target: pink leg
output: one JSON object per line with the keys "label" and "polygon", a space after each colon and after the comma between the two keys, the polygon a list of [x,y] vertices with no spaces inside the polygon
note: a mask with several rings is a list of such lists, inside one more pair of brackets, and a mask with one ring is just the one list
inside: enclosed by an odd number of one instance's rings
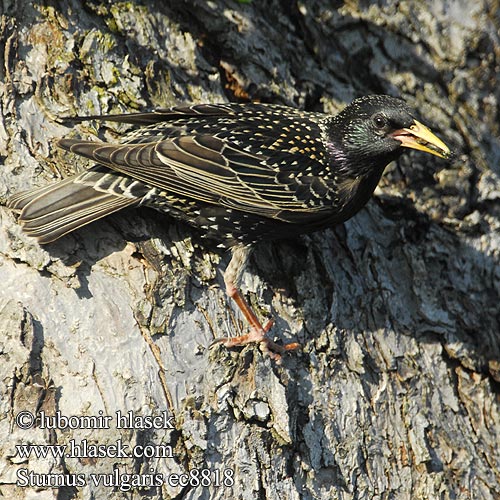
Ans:
{"label": "pink leg", "polygon": [[255,342],[261,343],[265,352],[279,363],[281,359],[282,354],[289,351],[299,349],[300,343],[290,343],[282,346],[277,344],[268,338],[266,334],[272,326],[274,322],[271,318],[263,327],[257,317],[241,293],[233,284],[229,283],[226,287],[227,295],[233,299],[242,312],[244,316],[250,325],[250,329],[249,333],[236,337],[229,337],[217,339],[214,342],[222,343],[228,348],[240,346]]}

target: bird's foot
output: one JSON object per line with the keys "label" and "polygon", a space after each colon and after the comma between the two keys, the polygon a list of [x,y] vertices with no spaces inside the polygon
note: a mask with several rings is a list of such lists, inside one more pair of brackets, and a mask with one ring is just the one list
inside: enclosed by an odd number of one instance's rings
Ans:
{"label": "bird's foot", "polygon": [[275,322],[271,319],[263,326],[260,325],[251,327],[248,334],[241,335],[236,337],[226,337],[217,339],[211,344],[220,343],[229,348],[243,346],[252,343],[259,343],[263,352],[268,355],[279,364],[281,363],[282,355],[287,352],[300,348],[300,344],[296,342],[281,345],[269,339],[266,335]]}
{"label": "bird's foot", "polygon": [[251,343],[259,343],[263,352],[267,354],[279,364],[281,363],[282,355],[287,352],[295,350],[300,347],[300,343],[292,343],[280,345],[269,339],[266,335],[274,323],[272,319],[266,322],[263,327],[257,316],[238,289],[235,283],[238,281],[238,276],[249,254],[249,246],[245,247],[236,247],[233,251],[233,255],[224,277],[227,295],[232,298],[246,319],[250,326],[249,333],[235,337],[226,337],[215,340],[212,344],[221,343],[229,348],[241,346]]}

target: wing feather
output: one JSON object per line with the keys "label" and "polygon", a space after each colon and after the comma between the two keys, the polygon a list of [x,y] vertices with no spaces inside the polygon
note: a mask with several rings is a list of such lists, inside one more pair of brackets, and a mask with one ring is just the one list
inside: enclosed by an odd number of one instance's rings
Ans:
{"label": "wing feather", "polygon": [[[126,143],[116,144],[66,139],[61,140],[59,144],[63,148],[94,160],[132,178],[166,191],[207,203],[217,204],[266,216],[279,218],[283,211],[320,212],[326,210],[321,203],[309,208],[304,205],[304,196],[308,191],[305,187],[312,184],[315,179],[318,184],[318,177],[304,172],[293,178],[282,173],[279,166],[296,161],[297,156],[291,153],[287,163],[287,157],[280,153],[279,164],[273,163],[271,155],[253,153],[246,151],[233,142],[208,134],[195,134],[169,138],[163,141],[144,143]],[[312,165],[309,172],[319,169],[317,165]]]}
{"label": "wing feather", "polygon": [[241,110],[241,105],[235,104],[200,104],[189,106],[177,106],[170,108],[159,108],[149,112],[113,114],[65,117],[60,121],[79,123],[92,120],[107,121],[140,125],[151,125],[157,123],[179,119],[187,119],[195,117],[213,117],[234,116]]}

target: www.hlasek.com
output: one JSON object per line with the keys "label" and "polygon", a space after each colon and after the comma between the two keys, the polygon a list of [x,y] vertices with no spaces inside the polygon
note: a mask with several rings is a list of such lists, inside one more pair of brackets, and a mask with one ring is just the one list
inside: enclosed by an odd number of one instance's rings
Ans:
{"label": "www.hlasek.com", "polygon": [[[16,485],[22,487],[52,488],[63,487],[83,487],[91,483],[95,486],[113,487],[125,491],[137,488],[144,489],[158,487],[167,484],[173,488],[190,486],[195,487],[201,486],[230,487],[234,486],[234,471],[229,468],[220,469],[206,468],[193,468],[184,473],[171,473],[166,475],[150,469],[150,473],[134,474],[123,472],[116,468],[110,473],[67,473],[63,474],[53,473],[43,474],[32,471],[25,467],[17,469]],[[130,446],[119,439],[110,444],[102,444],[91,442],[86,439],[79,441],[72,439],[66,444],[49,445],[22,444],[16,446],[17,456],[23,460],[51,458],[55,459],[72,458],[82,459],[117,458],[175,458],[172,446],[168,444],[151,444]],[[173,417],[166,412],[154,416],[150,415],[143,416],[137,415],[130,411],[124,414],[117,410],[114,416],[104,415],[102,411],[96,416],[65,416],[58,411],[53,415],[47,415],[42,411],[36,415],[28,411],[20,411],[15,420],[18,427],[25,430],[34,427],[53,430],[74,429],[110,429],[113,422],[116,429],[132,429],[136,430],[153,429],[175,429]]]}

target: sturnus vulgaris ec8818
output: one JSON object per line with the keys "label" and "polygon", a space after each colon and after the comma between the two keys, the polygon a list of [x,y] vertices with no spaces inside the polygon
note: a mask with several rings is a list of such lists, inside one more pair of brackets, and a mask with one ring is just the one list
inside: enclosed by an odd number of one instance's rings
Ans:
{"label": "sturnus vulgaris ec8818", "polygon": [[404,101],[387,96],[367,96],[355,100],[336,116],[306,112],[282,106],[263,104],[211,104],[165,109],[144,113],[76,118],[76,122],[93,119],[130,123],[140,126],[117,143],[64,139],[59,142],[60,147],[95,161],[96,165],[86,171],[52,185],[18,194],[9,199],[8,206],[19,212],[19,221],[26,233],[37,238],[40,243],[48,243],[86,224],[126,207],[143,205],[151,207],[190,224],[232,250],[232,257],[224,276],[228,294],[236,301],[251,327],[248,335],[222,340],[228,347],[254,341],[263,342],[278,358],[280,352],[295,348],[297,343],[279,347],[265,336],[271,322],[263,327],[238,290],[240,277],[253,245],[262,240],[293,236],[314,231],[346,221],[360,210],[370,198],[387,164],[398,157],[405,147],[421,150],[441,157],[448,157],[451,151],[430,130],[416,120]]}

